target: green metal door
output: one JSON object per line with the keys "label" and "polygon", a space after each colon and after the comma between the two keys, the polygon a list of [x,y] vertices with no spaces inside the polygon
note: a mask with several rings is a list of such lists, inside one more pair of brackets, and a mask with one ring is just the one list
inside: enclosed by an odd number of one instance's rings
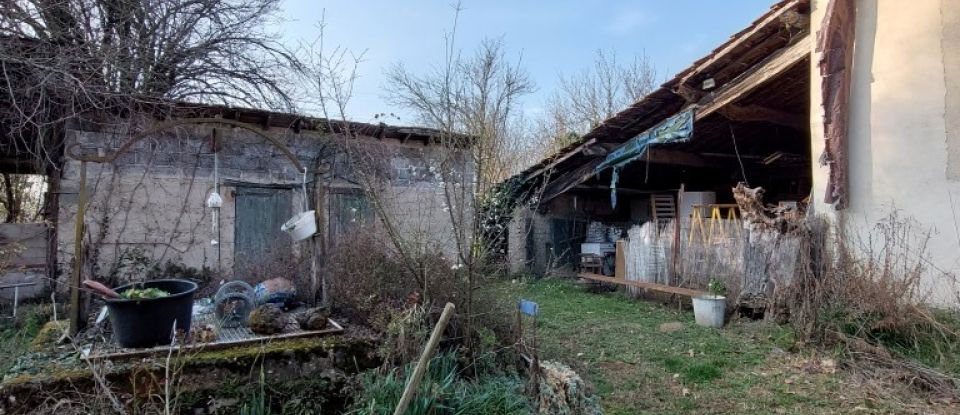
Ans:
{"label": "green metal door", "polygon": [[237,186],[236,191],[234,245],[235,270],[240,270],[252,263],[267,263],[273,258],[290,252],[291,240],[280,228],[292,215],[292,190],[285,188],[272,188],[248,186]]}

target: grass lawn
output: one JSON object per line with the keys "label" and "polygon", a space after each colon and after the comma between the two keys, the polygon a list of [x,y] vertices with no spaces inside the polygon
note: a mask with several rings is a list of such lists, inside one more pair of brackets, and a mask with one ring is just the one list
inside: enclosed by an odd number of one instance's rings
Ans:
{"label": "grass lawn", "polygon": [[[541,359],[561,361],[573,367],[594,389],[600,397],[605,414],[680,413],[808,414],[827,413],[882,413],[895,412],[891,407],[867,397],[848,384],[842,371],[837,371],[828,356],[787,352],[793,342],[790,329],[766,322],[734,321],[721,330],[695,326],[692,311],[684,311],[655,302],[631,299],[620,293],[592,293],[569,281],[543,280],[531,283],[508,283],[500,288],[504,299],[526,298],[538,302],[541,308],[539,330],[541,345]],[[665,323],[673,323],[674,332],[660,326]]]}

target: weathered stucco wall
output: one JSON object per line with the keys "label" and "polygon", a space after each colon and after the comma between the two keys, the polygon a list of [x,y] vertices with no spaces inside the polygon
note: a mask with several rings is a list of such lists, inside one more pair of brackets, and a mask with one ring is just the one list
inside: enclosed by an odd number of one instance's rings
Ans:
{"label": "weathered stucco wall", "polygon": [[[87,180],[91,203],[85,216],[87,228],[85,238],[89,266],[84,275],[123,279],[129,274],[139,272],[133,264],[163,264],[168,261],[199,269],[206,268],[229,275],[234,265],[236,190],[239,183],[249,184],[294,185],[292,189],[279,191],[289,194],[291,210],[283,213],[286,218],[301,210],[300,174],[280,151],[255,134],[238,129],[224,133],[218,157],[223,206],[220,210],[219,237],[213,234],[211,209],[206,207],[207,196],[214,187],[214,158],[210,146],[210,127],[190,127],[140,141],[130,151],[111,164],[88,163]],[[429,169],[443,159],[449,159],[452,150],[412,141],[404,145],[398,141],[361,138],[363,147],[376,160],[387,185],[378,194],[391,218],[404,235],[428,240],[439,249],[452,255],[455,249],[452,227],[439,176]],[[360,192],[360,186],[352,182],[349,163],[343,161],[342,138],[306,131],[296,134],[291,131],[272,129],[266,132],[289,146],[300,162],[311,171],[327,171],[323,174],[310,174],[308,189],[319,188],[325,205],[318,209],[327,221],[329,217],[331,194],[340,191]],[[61,274],[70,274],[72,267],[80,162],[69,158],[62,174],[57,245]],[[86,154],[106,154],[115,150],[128,136],[92,128],[68,132],[68,143],[77,143]],[[471,183],[473,171],[466,157],[460,157],[467,183]],[[305,255],[310,246],[301,243],[292,245],[295,255]],[[287,236],[276,228],[278,242],[290,243]],[[316,198],[311,194],[309,208],[314,210]],[[321,222],[321,231],[328,228]]]}
{"label": "weathered stucco wall", "polygon": [[[960,2],[952,0],[916,0],[905,7],[901,2],[858,0],[848,148],[849,162],[849,208],[839,213],[823,203],[828,170],[814,163],[814,211],[833,216],[857,236],[876,235],[875,226],[896,209],[902,218],[916,221],[918,228],[933,232],[927,248],[931,262],[925,284],[933,302],[957,304],[958,298],[952,275],[960,274],[960,103]],[[820,81],[814,75],[811,92],[811,142],[814,159],[824,152]],[[811,31],[819,30],[828,0],[814,0]],[[810,73],[818,74],[819,55],[815,50]]]}

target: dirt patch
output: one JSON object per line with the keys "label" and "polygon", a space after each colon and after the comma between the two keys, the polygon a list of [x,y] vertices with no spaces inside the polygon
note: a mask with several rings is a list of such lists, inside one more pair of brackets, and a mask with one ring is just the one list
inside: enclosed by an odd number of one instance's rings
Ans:
{"label": "dirt patch", "polygon": [[670,333],[682,330],[685,326],[679,322],[667,322],[669,323],[664,323],[659,326],[659,331],[665,333]]}

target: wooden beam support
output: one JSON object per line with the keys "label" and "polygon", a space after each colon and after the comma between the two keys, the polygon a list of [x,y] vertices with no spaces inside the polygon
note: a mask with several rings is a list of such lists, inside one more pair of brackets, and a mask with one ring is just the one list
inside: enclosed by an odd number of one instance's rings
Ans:
{"label": "wooden beam support", "polygon": [[540,175],[554,168],[558,164],[571,157],[584,151],[587,147],[592,145],[596,143],[596,139],[591,139],[587,141],[577,146],[577,147],[554,160],[545,166],[530,174],[526,177],[535,177]]}
{"label": "wooden beam support", "polygon": [[700,120],[737,101],[760,86],[781,75],[794,65],[809,56],[812,50],[812,38],[808,33],[801,38],[776,52],[750,70],[742,74],[702,100],[697,104],[696,118]]}
{"label": "wooden beam support", "polygon": [[753,36],[763,30],[772,24],[780,24],[782,16],[793,11],[800,2],[799,0],[795,0],[784,5],[778,10],[772,13],[762,20],[746,31],[733,35],[734,40],[725,45],[711,57],[699,64],[683,77],[679,84],[689,84],[690,79],[708,69],[716,63],[729,60],[728,54],[745,43],[753,40]]}
{"label": "wooden beam support", "polygon": [[674,93],[683,98],[689,103],[697,102],[707,93],[699,89],[683,83],[679,83],[673,90]]}
{"label": "wooden beam support", "polygon": [[707,295],[707,292],[688,288],[671,286],[660,284],[644,282],[632,280],[621,279],[590,273],[579,273],[578,277],[592,281],[608,283],[628,286],[666,293],[675,294],[690,297],[695,297]]}
{"label": "wooden beam support", "polygon": [[648,148],[649,155],[637,161],[642,162],[647,160],[652,163],[687,166],[692,167],[714,167],[719,165],[706,160],[694,153],[675,150],[654,148]]}
{"label": "wooden beam support", "polygon": [[757,105],[740,106],[736,105],[729,105],[717,111],[726,118],[732,121],[747,122],[761,121],[785,126],[802,131],[809,128],[809,122],[804,116]]}
{"label": "wooden beam support", "polygon": [[620,146],[623,143],[596,143],[594,146],[586,147],[580,152],[587,156],[604,156],[614,149]]}
{"label": "wooden beam support", "polygon": [[[595,169],[604,159],[598,158],[585,164],[574,170],[564,173],[548,184],[544,190],[542,200],[544,202],[548,201],[574,187],[579,185],[593,177],[597,173]],[[719,166],[719,163],[709,161],[696,154],[668,149],[648,148],[649,155],[637,160],[636,164],[644,162],[648,159],[652,163],[678,165],[703,168]]]}

